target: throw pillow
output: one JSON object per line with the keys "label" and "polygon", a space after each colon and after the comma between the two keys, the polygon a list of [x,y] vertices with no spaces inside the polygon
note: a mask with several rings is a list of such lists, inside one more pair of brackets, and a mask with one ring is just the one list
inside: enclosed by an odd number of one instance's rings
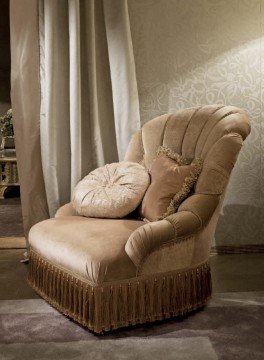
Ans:
{"label": "throw pillow", "polygon": [[79,215],[88,217],[109,218],[121,218],[127,215],[138,207],[141,202],[144,195],[150,182],[148,171],[141,165],[136,163],[123,161],[124,162],[108,164],[93,171],[77,184],[74,190],[72,202],[73,206]]}
{"label": "throw pillow", "polygon": [[169,148],[161,146],[157,152],[157,156],[150,169],[151,184],[146,192],[139,210],[141,217],[149,221],[154,221],[162,219],[171,214],[176,212],[180,204],[190,193],[202,169],[202,159],[196,159],[192,160],[183,158],[181,155],[175,153]]}

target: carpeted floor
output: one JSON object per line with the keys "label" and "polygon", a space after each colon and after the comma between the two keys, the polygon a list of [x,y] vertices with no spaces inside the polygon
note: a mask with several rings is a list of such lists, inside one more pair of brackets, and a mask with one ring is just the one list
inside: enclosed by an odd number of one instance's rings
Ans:
{"label": "carpeted floor", "polygon": [[26,246],[26,242],[24,236],[23,226],[22,221],[22,212],[21,207],[20,198],[8,198],[6,199],[1,199],[0,202],[0,249],[24,249]]}
{"label": "carpeted floor", "polygon": [[179,359],[197,359],[205,360],[228,359],[246,359],[263,360],[264,350],[263,320],[264,316],[264,292],[229,293],[215,294],[209,305],[202,310],[193,313],[185,318],[180,318],[160,323],[140,326],[129,329],[123,329],[104,335],[96,336],[60,314],[52,308],[43,300],[0,300],[0,307],[1,331],[0,358],[4,360],[17,359],[41,359],[45,360],[54,359],[140,359],[166,359],[170,360]]}
{"label": "carpeted floor", "polygon": [[[57,360],[62,359],[115,360],[161,360],[234,360],[238,359],[247,360],[264,360],[264,328],[263,324],[264,314],[264,254],[231,255],[211,256],[210,260],[213,280],[213,297],[208,306],[187,316],[154,324],[148,324],[127,329],[123,329],[103,335],[95,335],[59,313],[38,296],[26,283],[27,265],[18,262],[23,256],[24,249],[0,249],[0,360]],[[4,221],[6,232],[2,229],[1,236],[10,237],[21,236],[21,212],[19,203],[6,201],[5,205],[0,203],[0,214],[7,216]],[[9,218],[11,213],[15,226]]]}
{"label": "carpeted floor", "polygon": [[[7,247],[9,242],[5,243],[8,238],[12,239],[12,244],[9,245],[13,248],[15,244],[15,238],[23,238],[24,234],[22,220],[22,215],[20,199],[18,198],[9,198],[5,199],[1,199],[0,202],[0,249],[2,244],[7,243],[8,244],[4,246]],[[17,242],[21,247],[21,239]],[[4,240],[1,242],[1,238],[5,238],[5,241]]]}

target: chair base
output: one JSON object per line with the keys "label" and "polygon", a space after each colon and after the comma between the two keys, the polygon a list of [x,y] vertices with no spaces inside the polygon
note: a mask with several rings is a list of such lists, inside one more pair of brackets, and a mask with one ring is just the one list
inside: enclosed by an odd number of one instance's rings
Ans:
{"label": "chair base", "polygon": [[28,281],[38,294],[59,311],[96,333],[112,330],[123,327],[166,319],[192,311],[205,305],[211,296],[211,277],[209,264],[206,262],[190,269],[137,277],[130,279],[94,285],[76,277],[64,269],[58,268],[31,250],[30,256]]}

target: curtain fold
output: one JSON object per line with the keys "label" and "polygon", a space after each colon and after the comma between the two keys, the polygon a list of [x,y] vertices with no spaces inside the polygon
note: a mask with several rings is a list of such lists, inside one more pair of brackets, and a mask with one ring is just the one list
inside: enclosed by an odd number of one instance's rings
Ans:
{"label": "curtain fold", "polygon": [[39,57],[38,20],[38,15],[37,2],[34,0],[26,0],[22,2],[17,0],[10,0],[10,7],[11,62],[11,98],[13,113],[18,167],[20,182],[22,208],[24,229],[26,238],[29,230],[33,224],[45,219],[49,216],[41,162],[40,133],[40,106]]}
{"label": "curtain fold", "polygon": [[[119,0],[104,0],[105,19],[106,27],[106,32],[108,44],[109,57],[111,72],[110,72],[112,81],[114,110],[119,158],[123,160],[128,143],[133,133],[141,128],[140,119],[140,113],[138,91],[136,77],[136,73],[131,34],[128,7],[127,1]],[[122,84],[122,91],[119,89]]]}
{"label": "curtain fold", "polygon": [[70,124],[69,82],[69,60],[68,3],[63,1],[44,0],[46,1],[39,1],[39,15],[40,73],[41,103],[40,126],[42,165],[46,190],[46,193],[50,216],[53,216],[60,204],[69,201],[70,187],[69,179],[71,170]]}
{"label": "curtain fold", "polygon": [[[15,127],[22,198],[22,205],[27,232],[34,223],[53,215],[59,207],[70,200],[72,190],[78,181],[96,167],[122,159],[132,133],[140,128],[138,96],[127,3],[122,0],[70,0],[66,1],[42,0],[26,0],[22,5],[20,0],[11,0],[11,15],[12,95],[12,103],[15,119]],[[42,199],[42,210],[39,214],[34,204],[34,214],[30,193],[28,189],[29,173],[34,171],[34,176],[30,181],[36,195]],[[28,141],[34,130],[36,132],[35,143],[37,150],[33,155],[33,145]],[[24,68],[19,72],[23,64],[22,59],[30,63],[34,72]],[[34,116],[28,117],[29,112],[34,110]],[[25,154],[27,154],[27,164],[25,169]],[[23,95],[20,87],[24,84]],[[32,87],[28,93],[28,86]]]}

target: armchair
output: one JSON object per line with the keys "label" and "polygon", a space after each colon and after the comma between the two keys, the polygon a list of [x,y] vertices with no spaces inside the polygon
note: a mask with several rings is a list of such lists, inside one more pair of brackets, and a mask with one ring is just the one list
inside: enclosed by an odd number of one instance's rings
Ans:
{"label": "armchair", "polygon": [[77,214],[70,203],[59,209],[54,219],[50,219],[35,225],[29,233],[30,257],[29,282],[39,294],[61,312],[97,333],[140,323],[165,319],[194,310],[205,305],[211,295],[211,280],[208,260],[211,244],[229,177],[243,142],[250,132],[250,127],[246,113],[242,110],[232,106],[213,105],[191,108],[160,116],[146,123],[141,130],[133,135],[124,160],[137,162],[149,168],[155,157],[157,148],[161,145],[166,146],[188,158],[202,157],[203,161],[203,168],[192,194],[181,204],[177,212],[160,221],[148,222],[137,219],[103,219],[82,217]]}

